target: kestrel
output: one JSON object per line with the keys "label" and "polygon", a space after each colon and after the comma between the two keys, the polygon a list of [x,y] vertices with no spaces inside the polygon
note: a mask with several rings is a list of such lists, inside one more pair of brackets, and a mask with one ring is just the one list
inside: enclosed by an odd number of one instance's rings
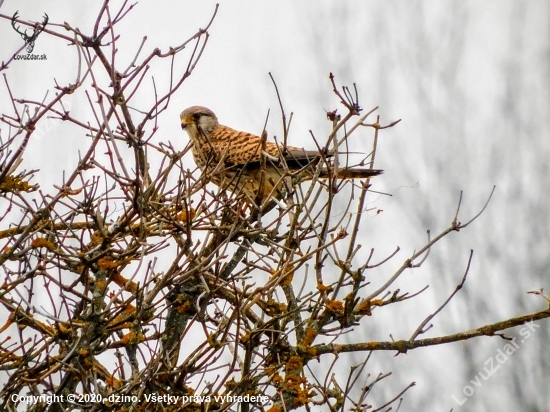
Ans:
{"label": "kestrel", "polygon": [[[250,202],[261,204],[273,198],[282,199],[287,187],[284,181],[285,176],[297,177],[299,181],[312,179],[316,172],[317,165],[333,156],[332,152],[322,153],[318,150],[310,151],[295,147],[279,145],[272,142],[264,141],[258,136],[250,133],[238,131],[220,124],[215,114],[207,107],[193,106],[184,110],[180,115],[181,127],[189,134],[193,156],[196,163],[208,180],[223,189],[227,189],[237,194],[244,193]],[[343,168],[336,170],[328,164],[320,170],[319,177],[327,179],[331,174],[334,178],[345,179],[364,179],[381,174],[382,170],[362,168]]]}

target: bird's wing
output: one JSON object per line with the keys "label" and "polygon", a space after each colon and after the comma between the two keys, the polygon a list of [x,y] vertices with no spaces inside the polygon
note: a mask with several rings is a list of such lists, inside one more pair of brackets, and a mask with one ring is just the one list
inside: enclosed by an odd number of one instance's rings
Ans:
{"label": "bird's wing", "polygon": [[323,153],[317,150],[306,150],[302,148],[295,147],[289,146],[290,147],[281,148],[281,154],[289,168],[300,168],[315,164],[324,158],[328,158],[332,156],[332,153]]}
{"label": "bird's wing", "polygon": [[215,151],[223,160],[227,166],[246,166],[253,168],[260,165],[267,153],[266,161],[275,164],[281,164],[286,163],[290,169],[299,169],[319,161],[324,157],[329,158],[333,154],[329,152],[323,154],[316,150],[307,150],[296,147],[279,145],[273,142],[266,141],[264,147],[262,147],[262,140],[259,136],[245,132],[238,131],[228,127],[220,125],[215,131],[212,141],[212,145]]}
{"label": "bird's wing", "polygon": [[244,165],[250,162],[261,162],[261,140],[258,136],[248,133],[235,130],[226,126],[220,126],[216,128],[213,134],[211,143],[215,153],[217,153],[226,165],[231,166],[239,166]]}
{"label": "bird's wing", "polygon": [[[212,137],[212,146],[214,150],[224,162],[227,166],[242,166],[247,165],[251,167],[258,165],[262,162],[262,156],[267,155],[267,161],[275,164],[282,163],[283,159],[290,168],[298,168],[306,166],[312,162],[318,161],[322,156],[319,151],[310,151],[291,146],[285,147],[269,141],[265,142],[265,147],[262,147],[262,141],[259,136],[252,134],[235,130],[226,126],[220,126],[215,131]],[[327,158],[331,155],[327,153]]]}

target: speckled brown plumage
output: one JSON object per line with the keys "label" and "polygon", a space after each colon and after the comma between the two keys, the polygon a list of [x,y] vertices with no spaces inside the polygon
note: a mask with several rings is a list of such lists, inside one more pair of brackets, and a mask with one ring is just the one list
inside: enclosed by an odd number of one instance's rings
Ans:
{"label": "speckled brown plumage", "polygon": [[[222,188],[238,194],[244,193],[251,202],[258,201],[262,203],[273,197],[281,199],[285,191],[285,185],[281,179],[289,174],[296,175],[301,180],[311,179],[318,163],[332,156],[332,154],[323,154],[318,151],[309,151],[294,147],[283,147],[269,141],[263,142],[265,146],[262,150],[262,139],[258,136],[220,125],[216,116],[210,109],[199,106],[192,106],[183,111],[180,116],[182,128],[189,134],[195,161],[208,180]],[[336,170],[321,169],[320,178],[327,178],[330,172],[337,178],[354,178],[363,179],[378,175],[383,171],[363,168],[345,168]],[[265,169],[261,167],[265,162]],[[261,172],[265,170],[265,175]]]}

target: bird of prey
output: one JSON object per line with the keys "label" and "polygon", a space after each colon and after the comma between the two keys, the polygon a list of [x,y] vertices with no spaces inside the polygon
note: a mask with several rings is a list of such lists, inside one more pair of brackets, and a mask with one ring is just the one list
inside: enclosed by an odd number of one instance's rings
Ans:
{"label": "bird of prey", "polygon": [[[236,194],[244,194],[249,202],[261,205],[274,199],[282,199],[288,188],[284,177],[296,178],[297,182],[311,179],[318,173],[321,179],[331,176],[340,179],[366,179],[381,174],[382,170],[355,167],[335,169],[329,162],[334,153],[280,145],[265,140],[256,135],[236,130],[220,124],[214,112],[203,106],[193,106],[184,110],[180,116],[182,129],[188,133],[195,162],[201,170],[207,181],[215,184],[221,188],[229,190]],[[325,164],[318,172],[316,168],[321,161]]]}

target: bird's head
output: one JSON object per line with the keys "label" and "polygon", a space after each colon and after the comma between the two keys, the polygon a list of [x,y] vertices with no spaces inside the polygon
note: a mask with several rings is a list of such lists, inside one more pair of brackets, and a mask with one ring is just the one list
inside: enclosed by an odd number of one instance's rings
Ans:
{"label": "bird's head", "polygon": [[180,116],[182,129],[188,132],[191,139],[201,136],[201,131],[203,133],[210,134],[219,124],[217,117],[210,109],[200,106],[192,106],[183,111]]}

